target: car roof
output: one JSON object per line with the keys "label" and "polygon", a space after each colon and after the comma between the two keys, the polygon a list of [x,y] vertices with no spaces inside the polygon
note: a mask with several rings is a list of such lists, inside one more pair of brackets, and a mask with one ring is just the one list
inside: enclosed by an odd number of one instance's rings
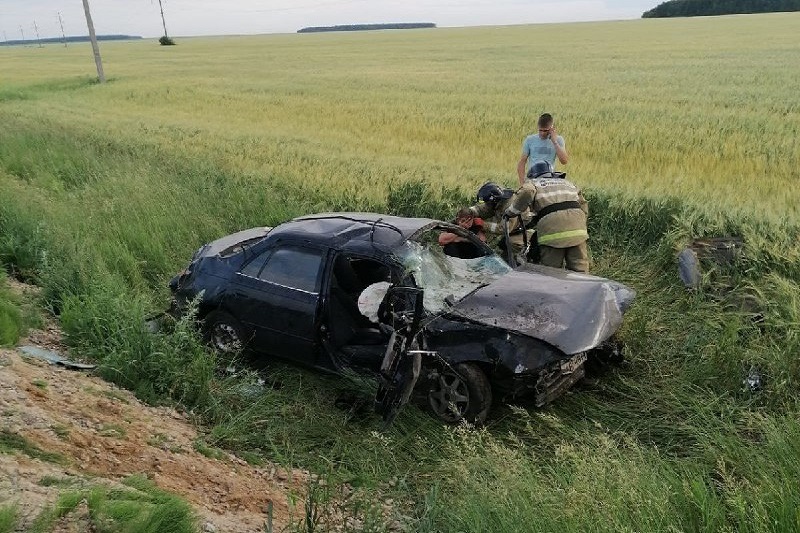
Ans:
{"label": "car roof", "polygon": [[339,212],[337,213],[324,213],[302,216],[280,225],[270,231],[270,238],[279,237],[292,237],[310,241],[324,243],[342,249],[355,249],[377,245],[385,249],[395,249],[419,232],[429,227],[448,224],[437,220],[425,218],[410,218],[374,213]]}

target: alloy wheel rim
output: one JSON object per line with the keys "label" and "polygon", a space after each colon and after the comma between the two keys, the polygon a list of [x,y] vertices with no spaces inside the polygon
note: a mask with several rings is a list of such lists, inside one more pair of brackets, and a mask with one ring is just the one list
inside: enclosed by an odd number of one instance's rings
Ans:
{"label": "alloy wheel rim", "polygon": [[460,376],[453,372],[448,372],[439,375],[428,394],[429,403],[434,412],[441,418],[450,422],[456,422],[462,419],[468,408],[469,404],[469,391],[466,383]]}
{"label": "alloy wheel rim", "polygon": [[232,353],[240,351],[242,347],[242,344],[237,332],[230,324],[218,323],[213,327],[213,344],[216,349],[224,353]]}

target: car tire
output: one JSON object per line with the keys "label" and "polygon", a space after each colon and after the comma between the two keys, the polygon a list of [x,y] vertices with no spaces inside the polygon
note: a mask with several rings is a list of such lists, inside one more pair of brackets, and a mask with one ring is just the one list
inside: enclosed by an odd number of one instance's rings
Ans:
{"label": "car tire", "polygon": [[234,356],[241,353],[246,346],[247,339],[244,327],[236,318],[223,311],[216,310],[209,313],[204,319],[203,332],[203,338],[206,344],[219,353],[228,356]]}
{"label": "car tire", "polygon": [[484,422],[492,405],[492,392],[490,383],[486,375],[477,365],[470,363],[461,363],[454,365],[449,365],[434,375],[430,382],[427,397],[429,410],[441,421],[451,424],[459,423],[463,420],[475,424],[480,424]]}

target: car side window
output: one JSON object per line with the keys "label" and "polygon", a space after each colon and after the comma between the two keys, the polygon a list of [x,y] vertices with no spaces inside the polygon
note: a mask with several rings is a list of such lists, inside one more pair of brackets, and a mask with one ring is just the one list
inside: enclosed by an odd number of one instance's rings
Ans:
{"label": "car side window", "polygon": [[240,272],[244,275],[256,278],[258,277],[264,265],[271,254],[272,250],[268,250],[253,258]]}
{"label": "car side window", "polygon": [[309,292],[319,292],[320,273],[322,262],[322,251],[296,247],[286,247],[275,250],[258,276],[262,280]]}

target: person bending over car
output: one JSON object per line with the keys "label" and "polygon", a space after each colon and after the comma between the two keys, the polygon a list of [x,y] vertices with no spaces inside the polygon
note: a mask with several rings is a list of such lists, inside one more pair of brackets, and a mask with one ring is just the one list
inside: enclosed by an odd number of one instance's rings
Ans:
{"label": "person bending over car", "polygon": [[[519,224],[519,217],[515,217],[506,221],[503,220],[503,214],[511,204],[513,190],[502,188],[494,182],[488,182],[481,186],[477,193],[479,203],[469,208],[475,216],[480,217],[484,220],[484,230],[498,238],[500,242],[499,246],[505,253],[509,249],[505,239],[503,223],[507,223],[508,227],[510,244],[513,248],[514,255],[521,258],[524,246],[523,229]],[[529,211],[523,210],[523,221],[527,224],[531,217]],[[528,241],[531,241],[533,232],[527,229],[528,233]]]}
{"label": "person bending over car", "polygon": [[505,217],[512,218],[529,209],[533,212],[540,251],[540,264],[561,269],[566,264],[567,269],[579,272],[588,272],[589,262],[587,242],[588,238],[587,224],[588,204],[581,192],[576,186],[565,178],[566,174],[553,172],[552,167],[548,161],[535,161],[529,170],[524,184],[515,194],[504,213]]}
{"label": "person bending over car", "polygon": [[[443,248],[444,253],[449,256],[465,259],[469,259],[481,256],[480,252],[469,240],[454,233],[444,232],[439,235],[438,242]],[[474,233],[481,241],[486,242],[486,237],[484,230],[484,223],[482,219],[474,215],[470,208],[461,208],[456,215],[456,223],[461,227]]]}

